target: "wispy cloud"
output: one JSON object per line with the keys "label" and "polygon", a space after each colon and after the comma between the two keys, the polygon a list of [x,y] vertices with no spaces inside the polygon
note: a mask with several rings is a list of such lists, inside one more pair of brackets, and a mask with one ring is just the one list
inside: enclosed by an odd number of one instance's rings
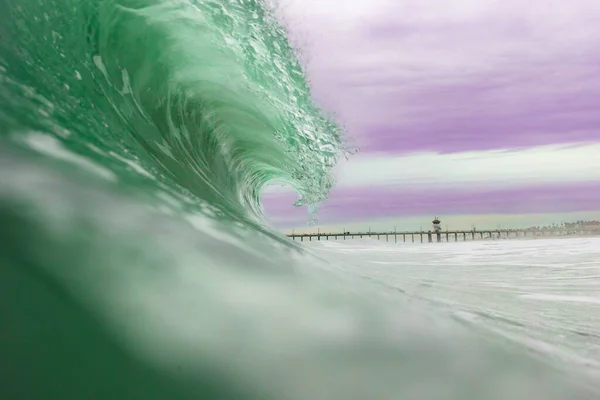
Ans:
{"label": "wispy cloud", "polygon": [[[495,150],[440,154],[430,152],[426,153],[416,153],[404,156],[382,155],[378,153],[363,154],[354,157],[338,166],[338,181],[334,192],[351,187],[393,186],[401,189],[428,188],[489,187],[498,188],[525,187],[542,184],[598,183],[600,189],[600,143],[598,144],[552,145],[516,150]],[[290,189],[275,186],[266,190],[268,195]]]}

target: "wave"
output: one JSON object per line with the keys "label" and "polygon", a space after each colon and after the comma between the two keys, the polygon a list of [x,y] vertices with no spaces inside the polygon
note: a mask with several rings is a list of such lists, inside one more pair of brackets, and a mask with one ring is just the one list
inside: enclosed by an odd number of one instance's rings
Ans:
{"label": "wave", "polygon": [[[266,269],[275,275],[263,278],[264,287],[279,275],[292,272],[288,250],[296,247],[266,224],[259,198],[263,189],[270,181],[285,182],[300,193],[296,206],[323,202],[334,182],[331,170],[344,150],[340,127],[313,102],[307,80],[293,48],[268,7],[256,0],[0,0],[0,246],[1,316],[11,329],[2,334],[0,350],[6,357],[0,392],[2,398],[188,398],[223,398],[238,393],[230,386],[239,374],[226,375],[216,367],[194,368],[193,379],[180,377],[191,370],[180,365],[167,371],[156,347],[139,349],[143,341],[161,344],[154,333],[170,331],[165,318],[178,314],[193,318],[192,331],[219,314],[221,323],[237,327],[239,318],[223,305],[231,295],[226,288],[232,284],[251,289],[246,283]],[[200,336],[193,345],[198,360],[214,359],[205,351],[220,344]],[[184,287],[179,279],[191,262],[196,286]],[[162,345],[187,343],[173,331]],[[264,324],[260,318],[246,330]],[[202,309],[191,310],[186,304],[193,303]],[[215,362],[223,364],[226,351]]]}
{"label": "wave", "polygon": [[[282,181],[294,187],[300,195],[297,205],[320,203],[325,200],[333,182],[331,170],[343,150],[340,127],[314,104],[302,68],[281,27],[268,9],[260,1],[188,1],[158,0],[17,1],[5,0],[3,4],[1,65],[2,69],[1,114],[4,140],[17,140],[18,136],[34,131],[50,135],[70,152],[81,154],[104,166],[124,159],[138,163],[165,187],[206,203],[235,218],[261,218],[259,200],[262,189],[270,180]],[[113,170],[118,179],[137,179],[140,172],[130,168]]]}

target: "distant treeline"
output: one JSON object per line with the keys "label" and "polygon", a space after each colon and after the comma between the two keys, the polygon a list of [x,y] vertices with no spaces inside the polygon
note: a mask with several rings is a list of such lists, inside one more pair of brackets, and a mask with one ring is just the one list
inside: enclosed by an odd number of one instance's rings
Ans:
{"label": "distant treeline", "polygon": [[587,221],[582,220],[578,221],[569,223],[564,223],[564,227],[567,229],[584,230],[600,230],[600,221],[595,220]]}
{"label": "distant treeline", "polygon": [[556,224],[541,226],[533,226],[524,229],[529,230],[547,230],[564,229],[568,230],[591,231],[600,231],[600,221],[594,220],[587,220],[589,221],[582,220],[578,220],[580,221],[561,223],[563,224]]}

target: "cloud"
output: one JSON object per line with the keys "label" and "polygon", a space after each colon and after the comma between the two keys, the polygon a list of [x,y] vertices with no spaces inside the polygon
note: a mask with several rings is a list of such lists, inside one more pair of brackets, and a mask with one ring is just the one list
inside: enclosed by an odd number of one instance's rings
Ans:
{"label": "cloud", "polygon": [[[383,157],[377,153],[358,155],[338,165],[337,182],[334,192],[343,188],[359,187],[395,186],[403,188],[425,188],[436,187],[440,188],[499,187],[523,187],[542,184],[600,183],[600,144],[585,145],[579,144],[552,145],[516,150],[498,150],[478,151],[446,154],[426,153],[419,153],[403,156],[389,156]],[[277,187],[267,189],[267,196],[288,189]]]}
{"label": "cloud", "polygon": [[375,0],[334,1],[322,0],[282,0],[281,12],[285,14],[292,37],[298,32],[304,37],[303,52],[308,53],[308,70],[316,97],[329,109],[336,113],[364,152],[387,150],[391,154],[428,150],[446,152],[528,146],[579,141],[600,142],[600,115],[597,111],[600,86],[597,76],[600,59],[600,26],[594,18],[600,14],[600,2],[590,0],[558,1],[539,0],[521,1],[464,0],[453,2],[438,0],[409,1]]}
{"label": "cloud", "polygon": [[368,156],[356,157],[340,167],[339,178],[339,187],[395,185],[406,187],[442,187],[471,186],[506,187],[525,186],[542,183],[596,182],[600,181],[600,144],[582,146],[548,146],[525,149],[520,151],[504,151],[500,150],[446,154],[423,153],[408,156],[380,157],[376,154]]}

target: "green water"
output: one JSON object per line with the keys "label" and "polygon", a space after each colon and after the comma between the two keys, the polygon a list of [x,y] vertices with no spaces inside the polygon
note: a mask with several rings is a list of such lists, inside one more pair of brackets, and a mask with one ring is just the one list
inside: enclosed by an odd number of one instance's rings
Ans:
{"label": "green water", "polygon": [[158,186],[127,166],[119,157],[135,162],[148,171],[153,179],[172,190],[214,204],[233,214],[247,214],[246,209],[254,208],[263,185],[272,179],[280,179],[296,187],[304,197],[299,203],[323,201],[332,183],[330,170],[337,160],[340,146],[339,128],[314,105],[303,73],[282,29],[257,1],[9,1],[2,2],[1,103],[2,138],[6,146],[26,139],[28,134],[38,132],[52,138],[67,150],[81,155],[113,172],[117,181],[131,185]]}
{"label": "green water", "polygon": [[258,399],[262,400],[391,399],[575,399],[586,398],[516,349],[427,310],[414,310],[414,303],[394,289],[373,288],[364,280],[295,246],[265,224],[259,201],[261,190],[270,181],[286,182],[300,193],[297,205],[324,202],[334,181],[330,171],[344,151],[339,127],[313,103],[305,76],[283,29],[264,5],[254,0],[66,0],[62,1],[0,0],[0,361],[0,399]]}

